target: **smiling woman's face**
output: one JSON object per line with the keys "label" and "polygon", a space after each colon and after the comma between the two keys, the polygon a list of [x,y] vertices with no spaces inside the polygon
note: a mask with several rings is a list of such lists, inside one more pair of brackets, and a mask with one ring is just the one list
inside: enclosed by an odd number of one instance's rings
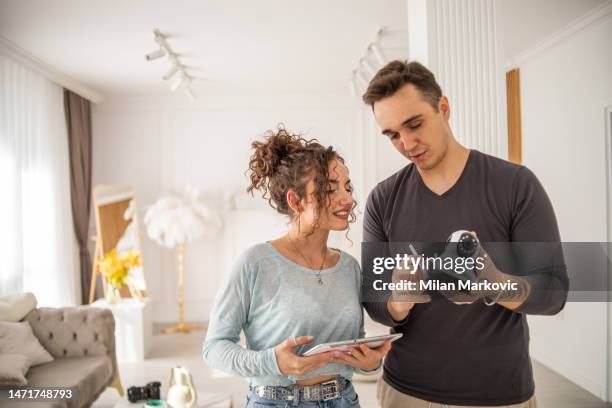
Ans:
{"label": "smiling woman's face", "polygon": [[349,224],[349,219],[354,203],[352,195],[353,190],[346,166],[340,161],[336,159],[330,161],[328,166],[329,178],[330,182],[324,192],[327,198],[327,207],[317,212],[318,204],[315,197],[315,185],[314,180],[310,180],[306,187],[307,199],[302,200],[302,205],[303,209],[300,222],[302,231],[309,232],[313,230],[316,226],[321,229],[338,231],[347,229]]}
{"label": "smiling woman's face", "polygon": [[389,138],[394,146],[400,153],[411,161],[421,170],[431,170],[444,159],[452,137],[448,123],[450,116],[450,110],[446,96],[440,99],[437,112],[433,107],[422,95],[420,91],[411,84],[407,84],[392,95],[374,103],[374,114],[383,134]]}

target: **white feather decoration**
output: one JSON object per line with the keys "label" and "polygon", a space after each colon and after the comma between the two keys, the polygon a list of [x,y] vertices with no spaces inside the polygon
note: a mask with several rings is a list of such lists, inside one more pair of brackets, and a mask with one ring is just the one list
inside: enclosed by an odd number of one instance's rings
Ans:
{"label": "white feather decoration", "polygon": [[147,226],[148,236],[159,244],[169,248],[196,240],[206,234],[212,234],[221,228],[221,221],[217,213],[200,201],[198,189],[187,187],[182,198],[170,195],[159,198],[146,212],[144,221]]}

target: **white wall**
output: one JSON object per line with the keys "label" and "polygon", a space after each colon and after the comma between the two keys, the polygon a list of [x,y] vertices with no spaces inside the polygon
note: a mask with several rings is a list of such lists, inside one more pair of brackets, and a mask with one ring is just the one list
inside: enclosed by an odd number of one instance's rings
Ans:
{"label": "white wall", "polygon": [[464,1],[442,0],[407,0],[409,56],[411,60],[418,60],[428,66],[434,74],[444,94],[449,100],[451,111],[450,124],[455,136],[462,145],[502,158],[507,158],[505,74],[501,68],[502,61],[499,49],[502,43],[500,26],[501,16],[497,0],[468,0]]}
{"label": "white wall", "polygon": [[[227,225],[219,237],[199,241],[188,246],[186,252],[186,317],[190,320],[206,320],[217,288],[235,253],[250,243],[274,238],[284,231],[283,220],[267,207],[261,198],[251,199],[244,191],[248,183],[244,173],[247,167],[251,142],[282,121],[290,130],[303,132],[337,148],[346,160],[356,187],[356,196],[362,211],[369,188],[405,164],[402,158],[378,132],[371,118],[371,113],[356,100],[343,95],[253,95],[243,96],[208,98],[195,104],[183,99],[117,99],[95,106],[93,113],[93,184],[108,183],[131,185],[136,189],[141,215],[146,207],[164,192],[178,190],[189,184],[197,186],[221,211]],[[173,321],[176,317],[176,275],[175,256],[171,251],[158,246],[146,237],[143,226],[143,247],[145,267],[156,321]],[[361,221],[353,226],[350,236],[354,243],[351,247],[342,234],[335,234],[332,243],[359,257],[361,237]],[[241,194],[238,205],[243,211],[226,211],[223,202],[231,193]]]}
{"label": "white wall", "polygon": [[[521,51],[524,56],[520,60],[523,145],[523,162],[533,170],[545,187],[552,201],[559,223],[562,239],[566,241],[606,241],[606,173],[604,108],[612,99],[612,54],[609,41],[612,36],[612,13],[609,6],[606,13],[597,14],[602,18],[590,20],[586,25],[574,24],[539,47]],[[608,350],[608,326],[607,305],[600,303],[569,303],[560,315],[553,317],[530,317],[531,337],[531,353],[533,357],[603,399],[607,398],[607,366],[611,357]]]}

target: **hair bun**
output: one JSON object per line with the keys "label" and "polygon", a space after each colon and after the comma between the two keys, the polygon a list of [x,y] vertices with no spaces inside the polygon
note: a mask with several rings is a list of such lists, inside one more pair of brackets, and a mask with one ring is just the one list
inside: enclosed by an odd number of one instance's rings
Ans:
{"label": "hair bun", "polygon": [[250,192],[255,189],[259,189],[265,184],[266,180],[274,175],[285,160],[293,153],[305,147],[306,141],[299,135],[292,134],[281,125],[279,125],[276,131],[268,130],[264,136],[264,141],[256,141],[251,144],[254,151],[250,159],[249,166],[251,185],[247,191]]}
{"label": "hair bun", "polygon": [[[302,140],[299,136],[293,135],[283,128],[279,128],[277,132],[269,131],[266,134],[265,138],[266,142],[260,144],[263,155],[266,160],[269,167],[269,171],[268,176],[273,175],[284,160],[294,152],[304,147]],[[254,148],[257,142],[253,143]]]}

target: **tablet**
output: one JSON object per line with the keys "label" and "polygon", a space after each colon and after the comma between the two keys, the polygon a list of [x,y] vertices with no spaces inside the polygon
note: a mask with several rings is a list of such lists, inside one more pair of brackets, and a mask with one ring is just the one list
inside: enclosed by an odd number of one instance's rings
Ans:
{"label": "tablet", "polygon": [[344,351],[348,350],[348,346],[355,346],[359,344],[364,344],[371,348],[377,348],[383,345],[386,340],[390,340],[393,342],[402,337],[403,333],[397,333],[393,334],[387,335],[369,337],[343,341],[334,342],[319,344],[308,350],[302,356],[309,356],[334,350]]}

